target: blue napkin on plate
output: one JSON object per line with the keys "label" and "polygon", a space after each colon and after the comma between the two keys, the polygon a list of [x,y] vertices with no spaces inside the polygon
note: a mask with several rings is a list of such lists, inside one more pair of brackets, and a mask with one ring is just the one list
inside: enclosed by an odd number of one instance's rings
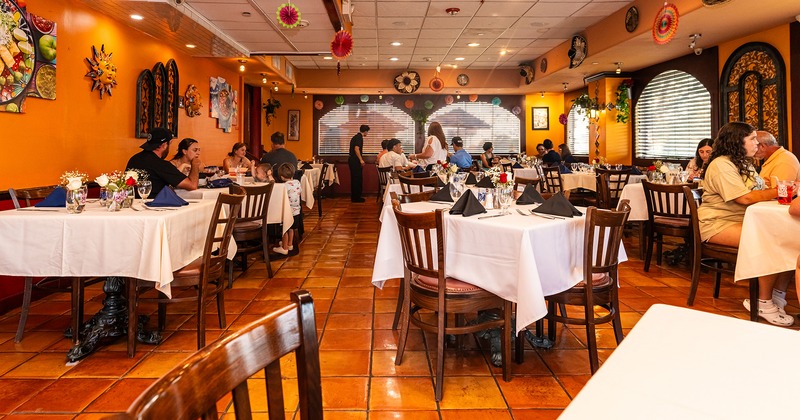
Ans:
{"label": "blue napkin on plate", "polygon": [[35,204],[35,207],[66,207],[66,191],[63,187],[58,187],[53,191],[39,203]]}
{"label": "blue napkin on plate", "polygon": [[425,168],[422,167],[418,165],[419,166],[416,166],[412,169],[413,173],[418,173],[425,172]]}
{"label": "blue napkin on plate", "polygon": [[631,171],[630,175],[643,175],[643,174],[640,169],[636,166],[632,166],[630,167]]}
{"label": "blue napkin on plate", "polygon": [[571,169],[567,166],[564,164],[560,164],[558,165],[559,169],[559,173],[564,174],[569,174],[573,173]]}
{"label": "blue napkin on plate", "polygon": [[512,168],[517,169],[521,169],[524,167],[518,163],[514,163],[512,167]]}
{"label": "blue napkin on plate", "polygon": [[180,207],[184,205],[188,205],[188,203],[177,195],[172,189],[168,187],[164,187],[156,196],[151,202],[147,203],[147,206],[152,207]]}

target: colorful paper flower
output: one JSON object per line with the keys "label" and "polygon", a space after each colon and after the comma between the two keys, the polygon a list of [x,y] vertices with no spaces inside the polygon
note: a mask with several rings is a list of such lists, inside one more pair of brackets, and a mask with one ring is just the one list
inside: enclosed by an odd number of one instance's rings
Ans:
{"label": "colorful paper flower", "polygon": [[476,94],[471,94],[469,97],[470,102],[474,102],[478,100],[478,95]]}
{"label": "colorful paper flower", "polygon": [[561,113],[563,114],[560,114],[558,120],[560,121],[558,122],[565,126],[568,122],[568,118],[566,114],[565,113]]}
{"label": "colorful paper flower", "polygon": [[331,52],[334,58],[341,60],[345,59],[352,53],[353,47],[353,40],[352,35],[348,32],[344,30],[339,30],[335,35],[331,43]]}
{"label": "colorful paper flower", "polygon": [[454,99],[452,95],[447,95],[445,98],[445,104],[449,105],[453,103],[454,101]]}
{"label": "colorful paper flower", "polygon": [[320,100],[316,100],[314,104],[315,109],[320,110],[322,109],[324,105],[322,101]]}
{"label": "colorful paper flower", "polygon": [[369,96],[367,95],[361,95],[360,97],[360,101],[363,103],[365,103],[369,101]]}
{"label": "colorful paper flower", "polygon": [[412,109],[414,106],[414,101],[409,99],[410,100],[406,100],[404,106],[408,109]]}
{"label": "colorful paper flower", "polygon": [[395,77],[394,82],[394,86],[397,91],[403,93],[413,93],[419,88],[420,84],[420,77],[418,73],[414,71],[404,71],[399,75]]}
{"label": "colorful paper flower", "polygon": [[290,3],[284,3],[278,8],[276,13],[279,23],[286,28],[289,29],[299,26],[301,13],[295,6]]}
{"label": "colorful paper flower", "polygon": [[424,108],[429,110],[433,108],[434,105],[432,101],[428,100],[426,100],[423,105],[424,105]]}
{"label": "colorful paper flower", "polygon": [[345,101],[345,99],[344,97],[340,95],[335,98],[335,103],[338,105],[343,105]]}
{"label": "colorful paper flower", "polygon": [[493,106],[499,106],[501,103],[501,99],[498,97],[494,97],[491,102]]}

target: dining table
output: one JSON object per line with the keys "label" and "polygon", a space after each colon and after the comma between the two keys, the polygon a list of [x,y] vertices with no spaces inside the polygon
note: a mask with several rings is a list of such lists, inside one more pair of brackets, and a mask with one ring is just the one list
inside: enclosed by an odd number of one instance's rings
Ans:
{"label": "dining table", "polygon": [[734,281],[739,281],[761,276],[795,270],[800,252],[800,218],[792,216],[788,213],[789,206],[780,204],[777,199],[753,204],[747,207],[744,217],[734,276]]}
{"label": "dining table", "polygon": [[599,369],[587,382],[558,418],[562,420],[581,420],[591,418],[604,418],[622,420],[655,419],[767,419],[790,418],[798,411],[794,398],[796,394],[794,379],[800,372],[800,359],[786,349],[800,348],[800,334],[794,330],[691,309],[659,304],[651,306]]}
{"label": "dining table", "polygon": [[[545,297],[568,290],[583,279],[583,245],[585,216],[549,219],[534,215],[530,211],[537,206],[512,204],[508,215],[488,218],[481,217],[498,215],[501,210],[488,210],[486,214],[469,217],[444,213],[444,228],[446,263],[446,275],[480,287],[502,298],[517,304],[516,332],[548,314]],[[385,205],[382,210],[381,225],[372,276],[372,283],[380,289],[388,281],[402,278],[405,274],[400,237],[393,208]],[[449,207],[452,203],[420,202],[402,204],[401,211],[412,213],[427,212]],[[620,263],[627,260],[624,248],[620,246],[619,257]],[[585,208],[577,207],[585,214]]]}
{"label": "dining table", "polygon": [[[191,200],[188,205],[176,208],[146,207],[137,199],[131,208],[125,208],[119,211],[110,211],[96,202],[87,203],[83,213],[69,215],[65,208],[31,207],[0,212],[0,275],[27,277],[73,277],[77,278],[106,277],[104,308],[91,320],[85,323],[73,316],[72,324],[73,346],[67,354],[67,360],[75,361],[93,352],[103,338],[121,336],[127,333],[127,304],[123,294],[125,281],[141,280],[153,282],[156,289],[170,297],[173,272],[185,266],[202,255],[206,236],[216,200]],[[141,332],[139,337],[151,343],[160,341],[160,334]],[[235,255],[236,245],[232,241],[228,257]]]}
{"label": "dining table", "polygon": [[[565,173],[561,174],[562,184],[563,191],[581,188],[592,191],[596,191],[596,177],[595,172],[591,171],[592,172],[579,172]],[[641,183],[641,179],[646,179],[646,175],[629,175],[628,184]]]}

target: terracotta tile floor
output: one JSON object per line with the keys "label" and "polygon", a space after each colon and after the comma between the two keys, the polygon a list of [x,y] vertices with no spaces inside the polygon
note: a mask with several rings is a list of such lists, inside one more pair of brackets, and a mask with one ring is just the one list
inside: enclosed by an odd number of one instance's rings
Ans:
{"label": "terracotta tile floor", "polygon": [[[239,328],[287,302],[290,291],[304,287],[315,297],[326,417],[336,419],[554,419],[590,378],[584,329],[559,327],[556,347],[550,350],[527,349],[524,365],[512,365],[513,381],[503,382],[500,370],[489,365],[486,344],[469,337],[466,348],[459,352],[448,348],[445,366],[444,400],[436,404],[433,395],[432,368],[435,356],[435,340],[416,331],[411,332],[402,365],[394,365],[397,335],[391,328],[398,283],[390,281],[384,290],[377,290],[369,283],[380,226],[377,206],[372,199],[363,204],[351,204],[348,199],[326,199],[324,217],[319,219],[315,211],[305,214],[306,235],[297,255],[272,262],[275,278],[267,279],[264,263],[254,263],[226,294],[227,331],[218,329],[215,304],[208,307],[208,342]],[[104,413],[122,411],[147,386],[194,351],[196,319],[190,305],[170,307],[164,342],[157,346],[138,344],[136,358],[127,358],[124,341],[117,341],[75,365],[65,365],[65,352],[71,342],[61,334],[69,322],[69,295],[56,294],[34,303],[23,342],[12,342],[18,319],[18,309],[0,317],[0,418],[99,418]],[[620,267],[623,330],[627,333],[653,303],[665,303],[683,306],[690,286],[687,266],[655,266],[644,274],[636,237],[624,239],[631,259]],[[748,317],[740,302],[748,293],[746,285],[733,285],[730,279],[724,279],[720,299],[712,299],[711,277],[705,273],[693,308],[743,318]],[[605,325],[597,331],[601,359],[605,360],[616,346],[612,330]],[[102,297],[99,284],[87,289],[87,314],[98,310]],[[253,378],[254,408],[264,411],[263,382]],[[296,405],[297,394],[288,387],[287,406]],[[293,384],[293,360],[286,360],[288,381]],[[789,312],[796,313],[798,308],[790,305]]]}

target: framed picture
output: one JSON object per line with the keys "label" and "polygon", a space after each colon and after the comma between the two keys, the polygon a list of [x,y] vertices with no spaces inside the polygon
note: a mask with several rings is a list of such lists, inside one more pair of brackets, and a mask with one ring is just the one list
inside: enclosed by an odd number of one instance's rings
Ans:
{"label": "framed picture", "polygon": [[549,107],[532,107],[532,130],[549,130]]}
{"label": "framed picture", "polygon": [[288,110],[288,119],[287,136],[288,140],[293,141],[299,141],[299,134],[300,110]]}

